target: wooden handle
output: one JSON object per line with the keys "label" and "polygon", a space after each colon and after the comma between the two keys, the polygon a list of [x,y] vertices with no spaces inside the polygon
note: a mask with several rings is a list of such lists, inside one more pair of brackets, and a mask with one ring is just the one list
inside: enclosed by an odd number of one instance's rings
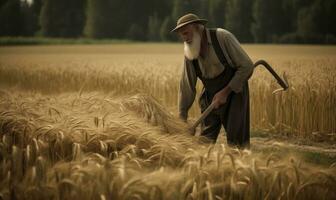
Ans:
{"label": "wooden handle", "polygon": [[190,129],[193,135],[194,133],[195,135],[195,130],[196,128],[204,119],[205,118],[209,115],[214,108],[214,104],[212,102],[208,107],[201,115],[194,123],[190,128]]}

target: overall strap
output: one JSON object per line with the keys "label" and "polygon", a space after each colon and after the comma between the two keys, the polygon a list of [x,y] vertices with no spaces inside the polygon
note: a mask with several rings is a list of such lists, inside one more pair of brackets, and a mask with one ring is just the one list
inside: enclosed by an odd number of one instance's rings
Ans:
{"label": "overall strap", "polygon": [[193,61],[192,59],[192,63],[194,67],[196,74],[196,76],[200,78],[201,80],[202,78],[202,72],[201,72],[199,64],[197,59],[194,59]]}
{"label": "overall strap", "polygon": [[209,29],[211,41],[212,41],[213,47],[217,56],[219,60],[222,64],[222,65],[226,66],[230,66],[229,65],[226,59],[221,47],[217,38],[216,31],[216,29]]}
{"label": "overall strap", "polygon": [[[212,42],[215,53],[219,60],[225,67],[225,73],[228,73],[231,77],[235,73],[235,69],[231,68],[231,67],[227,61],[223,51],[221,47],[217,38],[217,33],[216,35],[217,29],[209,29],[210,34],[210,38]],[[203,78],[201,70],[197,59],[192,60],[192,62],[195,69],[196,75],[198,77],[202,80]],[[229,67],[226,67],[227,66]]]}
{"label": "overall strap", "polygon": [[211,100],[216,93],[228,85],[234,75],[236,70],[229,65],[222,49],[217,38],[216,31],[215,29],[211,30],[210,28],[210,35],[212,43],[212,45],[217,56],[219,61],[224,65],[224,69],[222,73],[221,73],[215,77],[211,78],[204,78],[201,72],[199,64],[197,58],[192,61],[197,76],[202,82],[205,89],[207,98]]}

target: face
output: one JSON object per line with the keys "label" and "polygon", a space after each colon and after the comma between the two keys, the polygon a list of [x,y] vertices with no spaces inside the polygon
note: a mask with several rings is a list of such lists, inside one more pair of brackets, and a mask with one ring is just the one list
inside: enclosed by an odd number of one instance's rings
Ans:
{"label": "face", "polygon": [[189,24],[179,29],[177,33],[178,33],[179,37],[185,42],[187,43],[191,43],[193,38],[194,31],[196,31],[195,26],[193,24]]}
{"label": "face", "polygon": [[192,60],[198,58],[200,53],[201,45],[201,35],[199,31],[198,26],[193,25],[195,24],[191,24],[181,28],[178,33],[182,41],[183,39],[184,43],[184,54],[187,59]]}

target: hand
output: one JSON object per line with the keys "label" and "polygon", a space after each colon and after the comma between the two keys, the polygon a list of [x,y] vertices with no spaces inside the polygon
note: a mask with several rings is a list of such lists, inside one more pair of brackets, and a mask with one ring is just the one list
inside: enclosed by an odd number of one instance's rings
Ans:
{"label": "hand", "polygon": [[217,109],[222,105],[226,103],[228,95],[230,94],[231,90],[228,86],[226,87],[218,92],[217,92],[213,98],[212,103],[214,104],[214,108]]}

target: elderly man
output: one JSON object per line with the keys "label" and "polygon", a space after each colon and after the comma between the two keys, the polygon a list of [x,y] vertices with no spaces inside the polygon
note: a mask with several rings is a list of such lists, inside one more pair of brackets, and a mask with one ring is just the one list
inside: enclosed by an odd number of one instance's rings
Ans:
{"label": "elderly man", "polygon": [[201,135],[207,138],[215,144],[222,124],[227,132],[227,141],[229,145],[241,147],[249,147],[250,139],[249,93],[248,84],[248,79],[251,75],[253,71],[253,64],[251,60],[241,47],[236,38],[229,32],[223,29],[209,29],[205,27],[207,20],[201,19],[197,16],[193,14],[189,14],[182,16],[177,22],[177,26],[171,31],[177,33],[184,42],[184,53],[185,57],[182,75],[180,82],[179,101],[179,114],[182,119],[186,121],[188,117],[188,112],[195,98],[197,78],[201,80],[204,86],[199,101],[202,113],[212,102],[215,108],[204,120],[202,124]]}

